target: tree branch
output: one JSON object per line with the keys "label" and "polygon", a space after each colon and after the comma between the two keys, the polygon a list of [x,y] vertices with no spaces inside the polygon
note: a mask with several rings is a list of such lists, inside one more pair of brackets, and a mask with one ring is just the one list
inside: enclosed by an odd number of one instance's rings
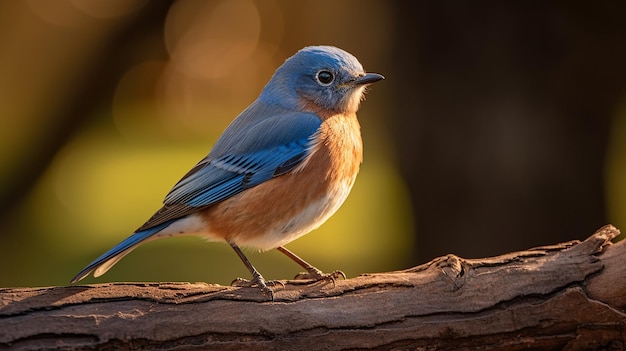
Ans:
{"label": "tree branch", "polygon": [[426,264],[403,271],[363,275],[333,284],[286,280],[284,288],[275,288],[275,301],[271,302],[257,289],[186,283],[121,283],[43,288],[0,288],[0,348],[35,349],[113,348],[126,349],[162,349],[195,348],[271,350],[288,349],[427,349],[481,350],[562,349],[573,350],[623,347],[626,334],[626,266],[622,261],[626,254],[624,241],[612,244],[619,231],[608,224],[583,242],[575,241],[482,259],[463,259],[453,255],[438,258]]}

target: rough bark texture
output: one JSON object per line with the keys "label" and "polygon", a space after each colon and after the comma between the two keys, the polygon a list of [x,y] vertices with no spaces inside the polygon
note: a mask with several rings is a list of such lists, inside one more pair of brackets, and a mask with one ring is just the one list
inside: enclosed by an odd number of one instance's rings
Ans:
{"label": "rough bark texture", "polygon": [[620,232],[613,226],[605,226],[583,242],[575,241],[490,258],[469,260],[449,255],[404,271],[364,275],[332,284],[286,281],[284,287],[275,287],[275,301],[271,302],[255,288],[240,288],[198,283],[124,283],[42,288],[0,288],[0,349],[157,349],[284,350],[390,349],[459,350],[536,350],[623,349],[626,338],[626,264],[626,243],[610,243]]}

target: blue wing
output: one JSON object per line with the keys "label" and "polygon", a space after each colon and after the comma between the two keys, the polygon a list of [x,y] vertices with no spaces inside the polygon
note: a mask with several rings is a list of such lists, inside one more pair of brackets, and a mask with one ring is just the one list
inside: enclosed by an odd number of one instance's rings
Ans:
{"label": "blue wing", "polygon": [[321,120],[315,114],[282,111],[270,117],[259,119],[254,113],[248,119],[246,113],[254,112],[247,110],[232,123],[215,145],[212,152],[198,164],[179,181],[165,198],[163,207],[137,231],[142,231],[174,219],[179,218],[228,198],[244,190],[260,184],[276,176],[286,173],[298,165],[309,153],[316,134],[321,124]]}

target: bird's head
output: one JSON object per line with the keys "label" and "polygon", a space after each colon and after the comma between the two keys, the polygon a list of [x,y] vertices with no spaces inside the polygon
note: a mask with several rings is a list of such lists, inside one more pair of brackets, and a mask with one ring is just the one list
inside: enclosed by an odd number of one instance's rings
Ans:
{"label": "bird's head", "polygon": [[308,109],[325,110],[345,113],[356,112],[362,99],[367,85],[383,79],[382,75],[374,73],[366,73],[357,59],[347,52],[332,46],[311,46],[304,48],[288,59],[280,66],[264,89],[260,98],[270,104],[279,104],[288,109]]}

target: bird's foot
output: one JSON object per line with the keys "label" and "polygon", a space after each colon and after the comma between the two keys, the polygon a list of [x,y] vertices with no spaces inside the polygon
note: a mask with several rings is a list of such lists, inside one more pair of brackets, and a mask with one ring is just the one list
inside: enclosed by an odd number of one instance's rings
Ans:
{"label": "bird's foot", "polygon": [[325,273],[314,267],[312,267],[306,271],[308,272],[302,272],[297,274],[293,279],[300,280],[308,280],[321,281],[332,282],[335,287],[336,280],[340,278],[346,280],[346,275],[342,271],[336,270],[330,273]]}
{"label": "bird's foot", "polygon": [[304,268],[308,272],[302,272],[296,275],[293,279],[300,280],[307,280],[332,282],[334,287],[338,278],[346,279],[346,275],[342,271],[338,270],[330,273],[324,273],[320,270],[310,264],[302,259],[298,256],[289,250],[282,246],[280,246],[276,249],[281,252],[294,261],[299,265]]}
{"label": "bird's foot", "polygon": [[258,287],[266,297],[267,296],[272,301],[274,301],[274,296],[273,291],[270,287],[280,286],[284,287],[284,283],[279,281],[266,281],[263,277],[259,275],[250,280],[242,278],[236,278],[231,282],[231,286],[240,287]]}

